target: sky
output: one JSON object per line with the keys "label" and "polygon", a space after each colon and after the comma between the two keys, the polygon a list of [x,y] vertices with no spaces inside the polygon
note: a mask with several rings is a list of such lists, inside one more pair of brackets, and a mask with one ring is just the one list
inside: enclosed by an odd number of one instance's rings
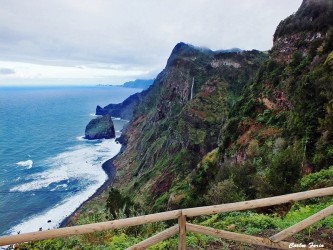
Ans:
{"label": "sky", "polygon": [[173,47],[179,42],[183,42],[216,50],[234,48],[249,50],[254,49],[265,51],[272,47],[273,34],[280,21],[297,11],[303,0],[139,0],[31,0],[27,1],[17,0],[0,0],[0,86],[27,85],[77,85],[120,84],[129,80],[154,78],[165,66]]}

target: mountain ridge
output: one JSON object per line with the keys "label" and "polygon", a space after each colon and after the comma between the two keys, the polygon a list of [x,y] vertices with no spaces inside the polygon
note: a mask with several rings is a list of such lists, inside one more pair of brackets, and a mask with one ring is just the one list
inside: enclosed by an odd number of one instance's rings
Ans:
{"label": "mountain ridge", "polygon": [[[156,164],[161,165],[160,178],[154,183],[149,184],[153,191],[153,197],[157,197],[170,187],[157,188],[167,182],[171,184],[170,180],[177,175],[166,169],[176,163],[173,158],[178,158],[178,162],[187,160],[186,172],[190,172],[197,161],[207,153],[218,146],[219,123],[233,98],[225,96],[225,92],[232,92],[234,96],[240,93],[242,87],[251,77],[252,68],[259,68],[259,63],[267,56],[259,51],[225,52],[213,52],[209,50],[198,50],[193,46],[182,43],[178,43],[172,52],[165,68],[157,77],[154,83],[145,97],[135,109],[133,119],[123,134],[127,139],[127,147],[124,152],[115,162],[118,169],[122,169],[121,165],[128,164],[126,181],[132,178],[142,179]],[[190,99],[191,87],[194,82],[193,99]],[[200,107],[202,103],[206,103],[206,109],[202,111]],[[204,135],[204,130],[211,130],[210,135]],[[237,79],[234,84],[229,84],[233,79]],[[216,100],[210,97],[216,94]],[[185,155],[191,151],[191,157]],[[215,114],[220,109],[222,114]],[[185,134],[178,132],[186,130]],[[137,137],[144,134],[144,138]],[[171,155],[178,153],[175,157]]]}
{"label": "mountain ridge", "polygon": [[[317,8],[322,9],[322,5],[305,0],[296,13],[280,23],[274,36],[274,43],[269,55],[258,51],[245,51],[226,53],[197,48],[188,44],[180,43],[175,46],[167,62],[166,67],[157,77],[154,83],[144,97],[136,106],[132,120],[124,133],[127,143],[127,148],[114,163],[122,174],[117,177],[118,182],[126,180],[127,186],[117,185],[127,193],[132,194],[133,199],[141,202],[143,206],[153,203],[153,210],[161,211],[167,208],[188,207],[213,202],[208,198],[215,185],[227,182],[247,198],[254,198],[290,192],[296,188],[298,180],[306,173],[316,171],[333,164],[331,154],[331,119],[330,98],[333,90],[319,82],[332,82],[329,72],[332,30],[330,20],[323,19],[320,15],[332,16],[332,1],[324,1],[325,12],[318,12]],[[303,32],[288,30],[294,23],[314,13],[319,13],[315,23]],[[308,86],[303,84],[303,76],[313,80]],[[176,195],[184,197],[173,204],[171,197]],[[283,159],[292,159],[289,169]],[[320,80],[318,71],[325,79]],[[192,87],[194,98],[190,99]],[[271,182],[271,188],[264,187]],[[195,199],[199,194],[203,199]],[[299,129],[303,126],[306,132]],[[322,152],[327,154],[326,160]],[[309,12],[311,5],[314,10]]]}

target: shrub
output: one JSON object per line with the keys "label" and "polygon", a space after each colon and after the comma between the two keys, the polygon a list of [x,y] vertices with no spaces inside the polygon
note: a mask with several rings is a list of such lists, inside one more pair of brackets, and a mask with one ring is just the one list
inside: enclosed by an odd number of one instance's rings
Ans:
{"label": "shrub", "polygon": [[255,198],[255,190],[252,184],[253,180],[253,176],[254,177],[256,173],[256,169],[255,165],[250,162],[246,162],[245,164],[238,164],[230,168],[230,177],[238,188],[241,190],[244,190],[245,194],[247,198],[251,199]]}
{"label": "shrub", "polygon": [[232,180],[228,179],[227,180],[214,184],[209,190],[207,194],[204,197],[205,202],[208,204],[218,204],[234,202],[238,201],[245,200],[245,195],[235,184]]}
{"label": "shrub", "polygon": [[114,219],[118,218],[118,214],[121,209],[125,215],[129,216],[130,212],[131,212],[129,208],[137,206],[131,201],[130,197],[124,196],[121,194],[119,190],[112,188],[111,187],[106,203],[106,209],[111,215],[113,219]]}
{"label": "shrub", "polygon": [[300,188],[303,190],[307,190],[321,188],[332,186],[333,186],[333,166],[332,166],[328,169],[324,169],[319,172],[310,174],[306,176],[303,177],[300,181]]}
{"label": "shrub", "polygon": [[292,189],[297,182],[301,176],[300,168],[302,159],[302,155],[297,145],[295,148],[289,147],[281,151],[272,158],[271,166],[267,173],[267,178],[269,182],[272,189],[273,195],[279,195],[292,192]]}

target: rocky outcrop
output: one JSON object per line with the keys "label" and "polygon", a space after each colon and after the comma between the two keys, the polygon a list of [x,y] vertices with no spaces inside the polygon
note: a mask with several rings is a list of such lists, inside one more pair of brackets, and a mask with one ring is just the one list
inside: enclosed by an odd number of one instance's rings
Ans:
{"label": "rocky outcrop", "polygon": [[333,24],[333,19],[332,15],[333,9],[332,1],[322,0],[304,0],[298,11],[281,22],[277,28],[274,36],[272,52],[271,54],[275,61],[284,63],[288,63],[293,59],[293,55],[295,52],[300,53],[304,56],[312,57],[322,50],[319,45],[323,43],[329,34],[328,34]]}
{"label": "rocky outcrop", "polygon": [[103,108],[98,105],[96,108],[96,115],[104,115],[108,114],[114,117],[120,118],[126,120],[131,120],[133,116],[133,111],[141,99],[145,96],[146,92],[147,91],[142,91],[142,92],[134,94],[130,96],[124,101],[122,103],[116,104],[110,104],[106,106]]}
{"label": "rocky outcrop", "polygon": [[108,114],[101,117],[96,118],[90,121],[86,127],[85,132],[85,138],[90,140],[99,139],[106,139],[115,138],[115,131],[113,121],[112,123],[111,115]]}

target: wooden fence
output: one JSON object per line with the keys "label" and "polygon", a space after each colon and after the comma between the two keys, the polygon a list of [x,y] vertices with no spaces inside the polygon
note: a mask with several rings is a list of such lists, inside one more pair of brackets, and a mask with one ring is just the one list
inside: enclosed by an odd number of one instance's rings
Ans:
{"label": "wooden fence", "polygon": [[[325,188],[302,192],[267,198],[217,205],[176,210],[123,219],[77,226],[61,228],[50,230],[0,237],[0,246],[16,244],[17,243],[55,238],[97,232],[112,229],[116,229],[156,222],[178,219],[178,224],[171,227],[129,248],[130,250],[139,249],[145,249],[159,242],[170,238],[178,233],[179,237],[178,249],[182,250],[186,249],[186,232],[191,232],[213,236],[229,240],[281,249],[290,249],[289,244],[291,243],[282,241],[320,220],[332,214],[333,214],[333,204],[308,218],[268,238],[264,238],[221,230],[216,229],[193,224],[186,222],[186,218],[205,215],[209,215],[226,212],[245,210],[275,205],[312,198],[333,195],[333,187]],[[294,248],[292,249],[307,249],[306,247]]]}

